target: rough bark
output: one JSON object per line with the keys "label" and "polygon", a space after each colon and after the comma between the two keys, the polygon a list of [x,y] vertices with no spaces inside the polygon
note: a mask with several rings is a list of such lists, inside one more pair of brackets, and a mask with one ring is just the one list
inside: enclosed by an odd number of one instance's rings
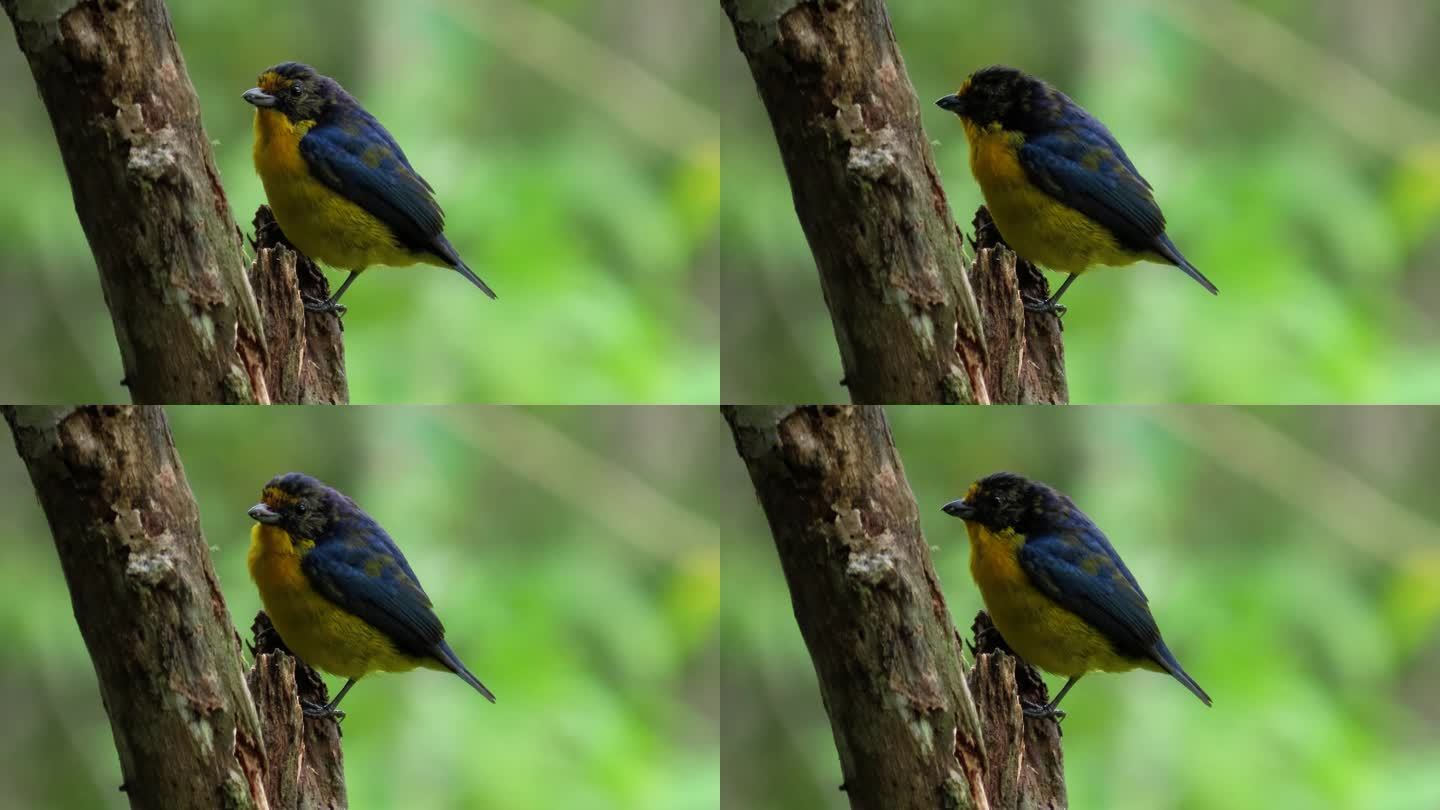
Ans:
{"label": "rough bark", "polygon": [[268,764],[264,780],[270,808],[274,810],[342,810],[347,804],[339,724],[329,719],[304,718],[300,703],[301,699],[324,705],[329,700],[324,681],[313,669],[290,653],[264,613],[260,611],[252,625],[254,664],[248,675],[248,685],[259,712]]}
{"label": "rough bark", "polygon": [[201,122],[198,100],[187,74],[162,0],[120,3],[97,0],[2,0],[49,114],[71,184],[75,206],[98,266],[132,397],[137,402],[254,402],[263,392],[260,315],[247,288],[241,245]]}
{"label": "rough bark", "polygon": [[850,394],[855,403],[985,401],[982,333],[976,303],[964,277],[962,252],[928,144],[924,140],[916,97],[891,31],[884,2],[874,0],[841,3],[818,0],[722,0],[773,126],[792,190],[794,206],[814,256],[833,323]]}
{"label": "rough bark", "polygon": [[[119,755],[126,793],[135,808],[344,808],[345,796],[337,725],[330,721],[302,720],[297,697],[297,663],[257,632],[257,654],[247,690],[239,645],[200,530],[198,512],[160,408],[117,406],[74,408],[5,408],[5,414],[50,526],[71,597],[74,615],[91,656]],[[324,686],[309,668],[299,665],[301,697],[324,698]]]}
{"label": "rough bark", "polygon": [[982,777],[985,768],[979,721],[964,678],[961,645],[943,597],[919,523],[917,509],[882,411],[877,407],[836,406],[774,409],[725,407],[724,411],[770,526],[791,595],[795,616],[812,658],[838,750],[847,794],[853,809],[886,810],[988,807]]}
{"label": "rough bark", "polygon": [[[833,324],[852,401],[859,403],[970,403],[1050,401],[1058,387],[1032,392],[1024,388],[1027,358],[1019,354],[1026,344],[1005,340],[987,347],[982,309],[967,272],[961,241],[920,120],[918,101],[892,33],[884,0],[722,0],[771,122],[790,183],[795,209],[813,254]],[[1018,305],[1020,291],[1008,275],[998,274],[1004,293]],[[988,383],[1018,376],[1001,397]],[[1013,352],[996,358],[993,349]]]}
{"label": "rough bark", "polygon": [[264,754],[258,717],[245,688],[239,646],[200,531],[198,513],[161,410],[126,406],[101,408],[6,408],[6,416],[52,531],[77,621],[93,662],[119,756],[125,791],[135,808],[265,808],[263,787]]}
{"label": "rough bark", "polygon": [[267,365],[265,369],[266,385],[272,402],[315,404],[344,404],[348,402],[348,385],[345,370],[341,319],[327,314],[308,313],[304,308],[303,299],[326,300],[330,294],[328,282],[322,271],[309,259],[286,242],[268,206],[261,205],[254,219],[256,258],[250,269],[249,280],[259,305],[265,332]]}
{"label": "rough bark", "polygon": [[[2,0],[50,118],[68,175],[75,207],[95,259],[117,339],[132,400],[138,403],[246,403],[330,401],[336,386],[286,399],[269,390],[269,377],[286,380],[285,372],[267,369],[271,356],[286,364],[292,358],[267,353],[266,325],[248,279],[240,235],[229,208],[201,121],[198,99],[187,74],[163,0]],[[323,369],[325,348],[310,353]],[[339,357],[337,334],[329,354]]]}
{"label": "rough bark", "polygon": [[1044,276],[1030,261],[1021,259],[1004,244],[986,208],[981,207],[974,218],[976,258],[970,267],[969,279],[978,301],[984,327],[988,361],[984,370],[987,389],[995,403],[1048,404],[1068,404],[1068,385],[1065,373],[1061,320],[1056,315],[1026,312],[1023,299],[1047,300],[1051,292]]}
{"label": "rough bark", "polygon": [[1021,700],[1043,705],[1049,701],[1047,689],[1037,670],[1010,650],[985,612],[981,611],[972,625],[974,664],[968,675],[968,683],[979,714],[988,761],[984,781],[991,808],[995,810],[1059,810],[1068,806],[1064,777],[1060,725],[1053,719],[1025,718]]}

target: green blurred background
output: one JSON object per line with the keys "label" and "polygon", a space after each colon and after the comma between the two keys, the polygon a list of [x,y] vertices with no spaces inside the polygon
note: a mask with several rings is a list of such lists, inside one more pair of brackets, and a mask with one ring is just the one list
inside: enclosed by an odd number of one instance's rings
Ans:
{"label": "green blurred background", "polygon": [[[244,515],[272,474],[297,469],[313,473],[351,495],[394,535],[431,596],[454,648],[499,698],[492,706],[455,677],[425,670],[367,677],[346,697],[343,747],[351,807],[540,808],[700,810],[717,806],[719,786],[719,545],[716,459],[729,450],[723,423],[710,408],[376,408],[167,408],[231,616],[244,640],[260,602],[245,565],[251,521]],[[9,449],[0,452],[0,540],[6,563],[0,567],[0,695],[5,697],[6,733],[0,737],[0,808],[126,808],[118,760],[89,659],[75,622],[52,542],[23,465]]]}
{"label": "green blurred background", "polygon": [[[1071,806],[1113,809],[1308,807],[1425,810],[1440,806],[1440,511],[1432,484],[1440,469],[1440,421],[1433,410],[1393,408],[887,408],[949,609],[964,638],[982,601],[970,577],[964,524],[939,511],[974,479],[1002,469],[1027,474],[1065,490],[1106,532],[1144,588],[1171,649],[1215,700],[1208,710],[1173,679],[1146,672],[1090,675],[1066,697],[1063,746]],[[834,743],[768,530],[740,461],[728,465],[722,607],[723,807],[750,810],[847,807]],[[1064,679],[1046,676],[1053,694]]]}
{"label": "green blurred background", "polygon": [[[1440,4],[1418,0],[1210,0],[1019,0],[1009,3],[890,3],[891,19],[954,215],[967,231],[981,197],[969,171],[965,139],[957,119],[932,105],[977,68],[997,62],[1018,66],[1050,80],[1107,123],[1155,189],[1176,243],[1222,290],[1215,299],[1172,268],[1154,265],[1099,270],[1066,293],[1065,341],[1071,396],[1075,402],[1363,403],[1440,401],[1440,334],[1431,315],[1440,303],[1440,103],[1433,78],[1440,72]],[[811,256],[796,217],[769,123],[741,54],[733,48],[726,61],[722,128],[723,402],[845,401],[839,356]]]}
{"label": "green blurred background", "polygon": [[[718,213],[719,153],[716,101],[721,21],[697,27],[690,8],[664,0],[635,0],[621,16],[606,4],[558,0],[326,0],[277,6],[252,0],[171,2],[171,14],[234,215],[246,233],[264,192],[250,162],[252,109],[239,98],[265,67],[283,60],[302,60],[335,77],[392,131],[447,211],[447,234],[468,262],[501,296],[492,303],[454,274],[438,268],[377,269],[347,292],[346,347],[353,402],[667,403],[715,401],[719,387]],[[116,342],[49,121],[7,19],[0,19],[0,185],[12,191],[0,198],[0,344],[26,348],[9,354],[0,383],[0,402],[128,401]]]}

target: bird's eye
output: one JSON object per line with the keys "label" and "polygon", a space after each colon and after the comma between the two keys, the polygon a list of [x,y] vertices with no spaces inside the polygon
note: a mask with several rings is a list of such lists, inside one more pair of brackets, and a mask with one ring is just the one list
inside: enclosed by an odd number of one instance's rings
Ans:
{"label": "bird's eye", "polygon": [[305,502],[298,502],[295,506],[295,510],[297,514],[305,514],[308,508]]}
{"label": "bird's eye", "polygon": [[292,83],[290,89],[291,95],[297,97],[303,94],[303,82],[296,81]]}

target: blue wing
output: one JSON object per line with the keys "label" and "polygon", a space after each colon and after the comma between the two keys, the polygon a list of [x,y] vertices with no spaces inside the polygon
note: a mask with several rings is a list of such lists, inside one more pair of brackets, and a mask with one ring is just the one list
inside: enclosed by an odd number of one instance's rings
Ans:
{"label": "blue wing", "polygon": [[1032,182],[1056,199],[1107,227],[1124,246],[1134,250],[1156,250],[1156,239],[1165,232],[1165,220],[1148,184],[1104,125],[1086,113],[1076,112],[1086,118],[1065,128],[1028,137],[1019,150],[1019,161]]}
{"label": "blue wing", "polygon": [[441,235],[444,223],[443,211],[433,198],[431,187],[413,168],[399,146],[385,128],[367,112],[355,108],[337,120],[315,126],[300,140],[300,152],[314,175],[324,183],[374,216],[391,229],[403,245],[415,250],[432,252],[451,262],[458,260]]}
{"label": "blue wing", "polygon": [[1122,653],[1149,658],[1156,657],[1155,647],[1160,641],[1160,632],[1147,606],[1147,600],[1133,576],[1103,534],[1087,521],[1087,525],[1074,526],[1053,534],[1027,538],[1018,555],[1021,567],[1039,589],[1062,606],[1101,631]]}
{"label": "blue wing", "polygon": [[382,631],[403,651],[416,656],[433,656],[443,641],[444,629],[408,563],[390,538],[379,525],[367,519],[352,519],[318,543],[302,560],[301,570],[323,596]]}

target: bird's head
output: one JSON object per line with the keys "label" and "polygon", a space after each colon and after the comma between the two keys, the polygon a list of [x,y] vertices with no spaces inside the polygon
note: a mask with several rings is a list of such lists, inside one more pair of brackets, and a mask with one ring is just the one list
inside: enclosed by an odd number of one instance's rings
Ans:
{"label": "bird's head", "polygon": [[980,69],[968,77],[956,93],[938,99],[935,105],[982,129],[998,124],[999,129],[1023,132],[1035,131],[1044,121],[1044,113],[1051,106],[1048,101],[1059,94],[1043,81],[1015,68],[997,65]]}
{"label": "bird's head", "polygon": [[306,64],[295,62],[285,62],[269,68],[258,76],[257,86],[245,92],[242,98],[259,109],[269,109],[282,113],[294,122],[319,120],[327,108],[343,96],[343,91],[336,81],[320,74]]}
{"label": "bird's head", "polygon": [[276,476],[267,483],[262,492],[262,500],[248,510],[248,515],[259,523],[277,526],[296,538],[317,539],[327,532],[343,496],[317,479],[305,474],[292,472]]}
{"label": "bird's head", "polygon": [[1063,515],[1074,509],[1073,503],[1065,496],[1047,485],[1014,473],[1001,472],[990,475],[972,484],[964,498],[947,503],[942,509],[945,513],[996,531],[1012,529],[1023,534],[1030,534],[1048,525],[1059,515]]}

